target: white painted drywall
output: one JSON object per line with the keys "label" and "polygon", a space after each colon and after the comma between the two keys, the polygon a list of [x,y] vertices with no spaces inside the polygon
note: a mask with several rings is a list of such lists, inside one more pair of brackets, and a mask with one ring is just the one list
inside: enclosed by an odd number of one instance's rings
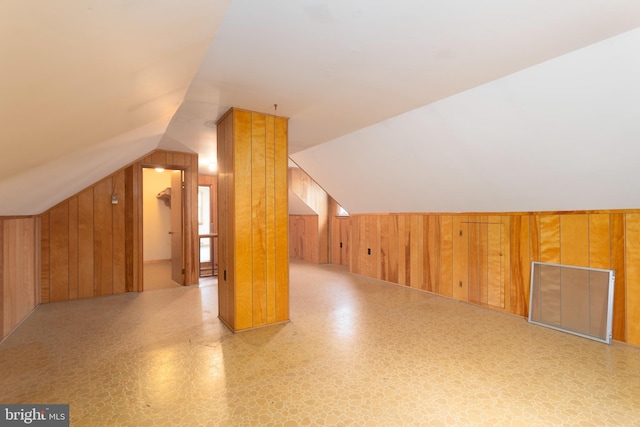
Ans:
{"label": "white painted drywall", "polygon": [[171,236],[167,233],[171,230],[170,215],[171,211],[164,201],[157,198],[157,194],[167,188],[171,188],[171,175],[174,171],[166,170],[160,173],[152,169],[143,169],[143,245],[144,261],[150,261],[167,260],[171,259]]}

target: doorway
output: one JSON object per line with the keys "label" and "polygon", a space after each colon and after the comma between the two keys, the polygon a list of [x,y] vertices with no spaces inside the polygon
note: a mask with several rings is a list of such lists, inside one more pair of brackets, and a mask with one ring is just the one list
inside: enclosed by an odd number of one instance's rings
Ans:
{"label": "doorway", "polygon": [[183,195],[184,181],[184,171],[179,169],[143,168],[142,181],[143,203],[143,291],[181,287],[184,283],[184,240],[183,236],[184,220],[184,199]]}

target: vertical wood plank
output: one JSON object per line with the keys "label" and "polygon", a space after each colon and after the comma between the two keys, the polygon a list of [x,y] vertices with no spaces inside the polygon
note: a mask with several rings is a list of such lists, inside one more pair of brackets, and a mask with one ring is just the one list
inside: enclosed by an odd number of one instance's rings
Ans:
{"label": "vertical wood plank", "polygon": [[397,216],[398,224],[398,236],[397,234],[398,242],[398,284],[404,285],[408,285],[407,276],[407,249],[406,245],[407,241],[406,228],[406,215],[400,215]]}
{"label": "vertical wood plank", "polygon": [[502,266],[503,276],[501,289],[503,305],[502,305],[504,312],[511,312],[511,280],[512,282],[511,273],[511,259],[510,254],[511,250],[510,241],[511,217],[506,215],[501,217],[501,233],[502,237],[501,238]]}
{"label": "vertical wood plank", "polygon": [[78,253],[78,197],[73,197],[69,199],[69,242],[68,247],[69,265],[68,288],[68,299],[73,300],[78,299],[79,291],[79,276]]}
{"label": "vertical wood plank", "polygon": [[469,255],[469,225],[467,216],[455,216],[453,219],[453,298],[464,301],[468,301],[469,289],[468,281],[469,277],[468,267]]}
{"label": "vertical wood plank", "polygon": [[625,223],[626,227],[625,234],[625,246],[626,258],[625,262],[626,278],[626,313],[627,343],[634,345],[640,345],[640,214],[626,214]]}
{"label": "vertical wood plank", "polygon": [[276,136],[275,159],[275,192],[276,214],[276,294],[277,307],[276,321],[280,322],[289,320],[289,281],[288,242],[288,187],[287,180],[288,158],[288,136],[287,129],[288,123],[286,118],[276,118],[275,128]]}
{"label": "vertical wood plank", "polygon": [[453,234],[454,226],[452,216],[446,215],[440,217],[441,227],[441,238],[440,242],[441,252],[441,272],[440,293],[445,296],[449,297],[453,297],[453,282],[454,278],[453,271],[454,260],[453,247]]}
{"label": "vertical wood plank", "polygon": [[[266,235],[267,231],[266,194],[266,119],[263,114],[251,113],[251,221],[251,231],[253,290],[253,327],[267,324],[267,293],[266,274],[267,256]],[[317,240],[315,246],[317,247]]]}
{"label": "vertical wood plank", "polygon": [[485,224],[480,224],[481,217],[472,216],[467,226],[468,234],[467,240],[468,244],[468,282],[467,286],[468,292],[468,301],[484,303],[483,297],[482,277],[481,272],[484,261],[482,243],[482,229]]}
{"label": "vertical wood plank", "polygon": [[126,292],[126,247],[125,242],[126,238],[125,227],[126,214],[125,175],[124,170],[121,170],[113,176],[113,193],[118,196],[119,203],[112,206],[112,248],[113,259],[112,261],[113,293],[117,294]]}
{"label": "vertical wood plank", "polygon": [[134,268],[135,256],[134,247],[135,219],[136,219],[134,207],[134,187],[135,183],[134,174],[134,167],[131,166],[125,169],[125,195],[124,199],[125,207],[125,292],[130,292],[134,291]]}
{"label": "vertical wood plank", "polygon": [[235,330],[249,329],[253,326],[253,306],[252,302],[253,294],[252,244],[251,185],[251,113],[246,111],[238,110],[233,113],[234,123],[234,134],[233,149],[235,188],[236,195],[234,213],[234,221],[236,225],[235,236],[235,305],[236,309],[235,318]]}
{"label": "vertical wood plank", "polygon": [[540,215],[531,215],[529,224],[530,246],[529,250],[531,261],[541,261],[541,225],[540,221],[541,219]]}
{"label": "vertical wood plank", "polygon": [[424,236],[424,227],[422,217],[421,215],[411,215],[411,228],[410,232],[411,236],[410,245],[410,252],[411,260],[410,264],[411,272],[411,287],[418,289],[426,289],[425,283],[423,280],[423,262],[424,254],[423,250],[424,246],[423,240]]}
{"label": "vertical wood plank", "polygon": [[625,259],[625,215],[621,213],[612,213],[610,218],[611,222],[611,269],[615,270],[614,308],[613,313],[613,329],[612,334],[614,340],[626,341],[626,282]]}
{"label": "vertical wood plank", "polygon": [[275,153],[275,117],[271,116],[267,116],[265,120],[265,196],[266,230],[265,235],[267,252],[266,253],[266,301],[267,323],[276,323],[276,212],[275,208],[276,204],[276,187],[275,178],[276,174]]}
{"label": "vertical wood plank", "polygon": [[560,250],[560,215],[542,215],[539,217],[540,225],[540,261],[543,262],[559,264],[561,263]]}
{"label": "vertical wood plank", "polygon": [[107,178],[94,186],[94,221],[93,225],[94,237],[94,295],[99,296],[109,295],[113,294],[113,272],[112,265],[113,261],[112,242],[112,209],[111,205],[112,183],[112,178]]}
{"label": "vertical wood plank", "polygon": [[529,217],[526,215],[519,215],[511,218],[510,237],[511,280],[510,299],[510,308],[512,313],[524,316],[528,315],[530,265],[529,250]]}
{"label": "vertical wood plank", "polygon": [[610,269],[611,263],[611,246],[610,223],[610,214],[589,214],[589,241],[588,245],[589,249],[589,267],[593,268]]}
{"label": "vertical wood plank", "polygon": [[569,215],[560,215],[560,222],[561,264],[584,267],[588,267],[589,263],[589,223],[587,214],[573,214]]}
{"label": "vertical wood plank", "polygon": [[399,255],[399,215],[390,215],[389,220],[389,282],[400,284],[399,275],[399,262],[400,264]]}
{"label": "vertical wood plank", "polygon": [[380,254],[379,265],[379,278],[382,280],[389,281],[389,247],[390,243],[389,238],[389,215],[384,215],[379,217]]}
{"label": "vertical wood plank", "polygon": [[50,221],[51,249],[50,257],[51,261],[50,269],[51,273],[50,290],[50,301],[54,302],[59,301],[65,301],[69,299],[69,203],[65,202],[51,209],[50,214]]}
{"label": "vertical wood plank", "polygon": [[93,211],[93,204],[94,200],[92,188],[84,191],[78,195],[78,295],[79,298],[88,298],[94,296],[94,250]]}
{"label": "vertical wood plank", "polygon": [[503,295],[504,297],[502,277],[503,268],[502,243],[502,230],[501,217],[497,216],[491,216],[487,218],[487,286],[487,304],[496,307],[503,308],[504,304]]}
{"label": "vertical wood plank", "polygon": [[51,278],[50,269],[50,212],[47,212],[40,216],[41,230],[41,272],[40,295],[40,303],[46,303],[50,302],[50,276]]}

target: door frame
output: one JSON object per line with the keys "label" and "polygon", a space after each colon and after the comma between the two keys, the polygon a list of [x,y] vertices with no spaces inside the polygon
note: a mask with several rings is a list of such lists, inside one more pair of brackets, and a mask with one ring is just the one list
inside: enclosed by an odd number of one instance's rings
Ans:
{"label": "door frame", "polygon": [[[183,213],[182,236],[184,273],[184,285],[187,286],[199,283],[199,278],[197,273],[199,270],[199,258],[195,249],[198,245],[197,232],[197,207],[193,208],[193,203],[197,203],[197,167],[194,168],[189,166],[163,163],[152,163],[143,161],[138,163],[138,168],[137,173],[140,178],[136,187],[139,195],[138,200],[138,220],[136,225],[139,230],[135,233],[138,237],[137,247],[139,255],[136,260],[137,268],[136,280],[133,282],[137,285],[135,290],[139,292],[143,291],[144,278],[143,274],[144,268],[143,237],[142,233],[143,229],[143,199],[142,201],[143,187],[142,170],[146,168],[162,168],[166,170],[179,170],[183,171],[184,177],[184,183],[182,203]],[[194,199],[193,193],[194,186],[194,181],[196,194]],[[192,215],[196,215],[195,221]]]}

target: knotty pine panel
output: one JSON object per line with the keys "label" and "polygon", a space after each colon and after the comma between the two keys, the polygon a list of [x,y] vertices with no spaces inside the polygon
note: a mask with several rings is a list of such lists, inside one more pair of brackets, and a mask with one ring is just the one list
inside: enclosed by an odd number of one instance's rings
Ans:
{"label": "knotty pine panel", "polygon": [[477,217],[471,217],[471,221],[467,222],[468,236],[468,299],[474,302],[487,303],[487,272],[488,268],[487,247],[487,230],[486,217],[479,216]]}
{"label": "knotty pine panel", "polygon": [[50,302],[64,301],[69,300],[69,202],[64,202],[50,210]]}
{"label": "knotty pine panel", "polygon": [[625,262],[626,278],[626,297],[627,313],[626,311],[627,342],[634,345],[640,345],[640,214],[627,214],[625,220],[625,246],[626,258]]}
{"label": "knotty pine panel", "polygon": [[589,267],[594,268],[607,269],[611,269],[611,241],[610,218],[610,214],[589,214],[589,239],[588,243],[589,251]]}
{"label": "knotty pine panel", "polygon": [[369,256],[369,269],[371,277],[379,278],[381,277],[380,260],[380,241],[379,218],[376,214],[369,217],[367,233],[368,233],[368,239],[371,250],[371,254]]}
{"label": "knotty pine panel", "polygon": [[626,282],[625,259],[625,215],[620,213],[610,213],[611,247],[611,269],[615,270],[614,306],[613,315],[613,329],[612,334],[614,340],[626,341]]}
{"label": "knotty pine panel", "polygon": [[430,292],[440,293],[441,262],[440,251],[441,230],[440,217],[435,215],[426,215],[422,217],[423,225],[423,259],[424,261],[422,278],[423,276],[424,289]]}
{"label": "knotty pine panel", "polygon": [[502,291],[503,311],[507,312],[511,312],[511,259],[510,240],[511,218],[510,216],[501,216],[501,240],[502,262],[502,271],[503,275],[502,282]]}
{"label": "knotty pine panel", "polygon": [[467,216],[453,216],[453,298],[458,300],[467,301],[469,294],[469,287],[468,283],[469,275],[469,225]]}
{"label": "knotty pine panel", "polygon": [[561,264],[585,267],[589,267],[589,219],[587,214],[560,215],[560,244]]}

